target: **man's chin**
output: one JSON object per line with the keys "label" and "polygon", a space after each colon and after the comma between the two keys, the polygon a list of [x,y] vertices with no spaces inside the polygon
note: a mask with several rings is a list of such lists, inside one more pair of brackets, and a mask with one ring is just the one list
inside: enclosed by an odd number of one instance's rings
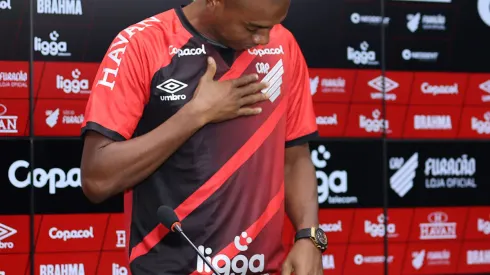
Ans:
{"label": "man's chin", "polygon": [[246,45],[248,46],[242,46],[240,50],[241,51],[245,51],[253,48],[257,46],[253,45],[250,45],[252,46]]}

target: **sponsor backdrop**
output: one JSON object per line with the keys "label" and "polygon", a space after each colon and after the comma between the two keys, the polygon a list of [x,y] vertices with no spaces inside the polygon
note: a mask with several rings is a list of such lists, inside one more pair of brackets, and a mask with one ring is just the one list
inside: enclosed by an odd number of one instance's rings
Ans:
{"label": "sponsor backdrop", "polygon": [[[488,67],[490,36],[490,0],[385,0],[385,16],[380,16],[380,0],[305,0],[292,2],[288,18],[284,23],[296,36],[310,68],[310,81],[321,138],[310,144],[318,182],[321,227],[328,233],[330,246],[323,256],[324,274],[385,274],[383,262],[387,261],[389,274],[490,274],[490,173],[488,169],[490,144],[490,71]],[[1,41],[0,65],[0,180],[0,275],[32,274],[128,274],[124,251],[126,235],[123,229],[122,197],[118,196],[102,204],[94,205],[88,202],[80,188],[80,159],[83,143],[78,137],[85,107],[99,64],[111,42],[120,30],[153,14],[189,2],[185,0],[148,1],[106,0],[34,0],[33,37],[29,35],[29,0],[0,0],[0,36],[7,38]],[[32,113],[34,130],[29,128],[29,77],[33,78],[34,108]],[[289,248],[292,240],[291,226],[285,226],[284,241]],[[386,75],[381,75],[382,47],[386,57]],[[33,134],[34,166],[30,160],[30,134]],[[29,54],[32,50],[34,74],[29,76]],[[387,168],[387,190],[383,189],[383,167]],[[386,217],[382,208],[386,193],[389,205]],[[381,26],[385,26],[386,44],[381,44]],[[35,244],[34,263],[29,259],[31,244]],[[382,246],[385,237],[388,241],[388,251]],[[383,158],[383,148],[387,148],[387,159]],[[31,168],[34,174],[34,182],[30,181]],[[34,239],[29,238],[32,228]]]}

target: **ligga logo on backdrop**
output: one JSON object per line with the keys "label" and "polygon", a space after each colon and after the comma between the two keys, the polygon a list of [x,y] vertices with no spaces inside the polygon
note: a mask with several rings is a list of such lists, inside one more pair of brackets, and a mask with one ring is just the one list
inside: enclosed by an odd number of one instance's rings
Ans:
{"label": "ligga logo on backdrop", "polygon": [[379,63],[377,60],[376,56],[376,52],[372,50],[369,50],[370,45],[365,41],[364,41],[359,45],[360,50],[357,50],[351,47],[347,47],[347,60],[352,61],[354,64],[359,65],[378,65]]}
{"label": "ligga logo on backdrop", "polygon": [[332,156],[331,154],[324,145],[320,145],[317,149],[311,151],[311,158],[316,170],[316,174],[319,185],[318,186],[318,193],[319,195],[318,200],[320,204],[327,202],[330,204],[354,204],[358,203],[358,198],[354,196],[331,196],[330,191],[336,194],[346,193],[348,190],[348,175],[346,171],[332,171],[328,175],[325,170],[325,169]]}
{"label": "ligga logo on backdrop", "polygon": [[64,57],[71,56],[71,53],[68,52],[67,42],[63,41],[59,41],[60,34],[55,30],[49,34],[50,41],[46,41],[38,37],[34,37],[34,51],[39,52],[45,56],[55,56]]}
{"label": "ligga logo on backdrop", "polygon": [[90,85],[88,79],[81,78],[82,72],[78,69],[74,69],[71,74],[71,79],[58,74],[56,77],[56,88],[68,94],[72,93],[75,94],[81,93],[82,94],[86,94],[90,93],[89,87]]}

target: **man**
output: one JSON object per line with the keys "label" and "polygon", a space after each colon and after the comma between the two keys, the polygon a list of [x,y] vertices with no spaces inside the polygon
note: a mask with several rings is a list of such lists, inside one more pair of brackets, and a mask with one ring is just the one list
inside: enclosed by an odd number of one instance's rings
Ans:
{"label": "man", "polygon": [[[290,0],[198,0],[188,6],[167,11],[144,20],[120,32],[114,40],[101,64],[87,107],[82,133],[85,139],[82,161],[82,186],[87,198],[96,203],[124,191],[129,239],[129,261],[132,274],[212,274],[210,269],[178,234],[170,232],[159,223],[156,213],[159,206],[166,205],[174,209],[184,230],[221,274],[275,274],[322,275],[321,255],[327,245],[324,234],[318,227],[317,183],[307,143],[317,132],[312,106],[307,68],[301,52],[292,35],[280,23],[286,16]],[[298,234],[294,245],[285,259],[281,238],[285,209]]]}

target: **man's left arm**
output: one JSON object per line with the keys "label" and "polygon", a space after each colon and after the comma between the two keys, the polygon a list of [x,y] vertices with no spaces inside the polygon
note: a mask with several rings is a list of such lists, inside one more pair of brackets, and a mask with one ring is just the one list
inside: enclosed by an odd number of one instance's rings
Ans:
{"label": "man's left arm", "polygon": [[[311,160],[308,141],[317,135],[316,119],[313,108],[308,70],[304,57],[299,47],[293,37],[291,44],[287,69],[289,76],[287,89],[288,95],[287,127],[285,161],[285,198],[286,212],[296,231],[318,226],[318,208],[317,181],[314,167]],[[321,252],[308,237],[295,242],[283,266],[282,274],[304,275],[309,274],[318,275],[323,274]]]}
{"label": "man's left arm", "polygon": [[286,148],[285,159],[285,183],[286,211],[296,231],[305,228],[315,227],[318,226],[318,204],[317,181],[314,168],[311,159],[308,143],[302,144]]}

